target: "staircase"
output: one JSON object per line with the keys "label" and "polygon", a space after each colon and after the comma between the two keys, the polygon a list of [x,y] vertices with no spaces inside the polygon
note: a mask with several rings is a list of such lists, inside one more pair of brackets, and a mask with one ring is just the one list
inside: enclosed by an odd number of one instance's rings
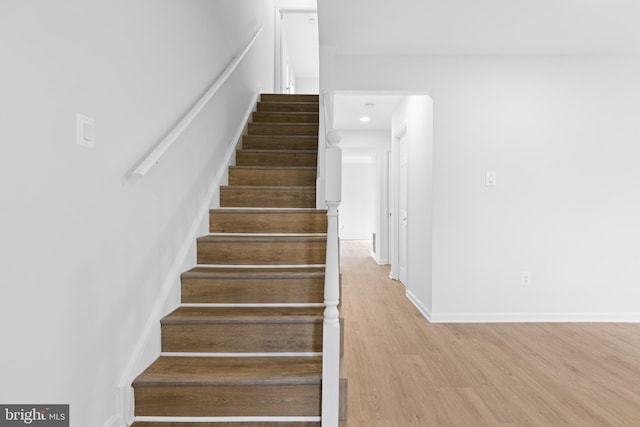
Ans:
{"label": "staircase", "polygon": [[220,188],[220,208],[210,211],[210,234],[197,239],[197,266],[181,275],[182,305],[161,320],[162,336],[162,355],[134,380],[136,427],[259,427],[320,427],[321,396],[323,296],[327,222],[326,211],[315,209],[318,118],[318,97],[313,95],[284,95],[262,94],[236,157],[236,165],[229,168],[229,184]]}

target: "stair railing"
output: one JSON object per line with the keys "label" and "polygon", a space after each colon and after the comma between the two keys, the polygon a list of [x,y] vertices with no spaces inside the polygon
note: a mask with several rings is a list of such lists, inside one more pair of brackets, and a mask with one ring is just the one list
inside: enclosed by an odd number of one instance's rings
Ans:
{"label": "stair railing", "polygon": [[325,196],[328,220],[324,299],[325,307],[323,323],[323,359],[322,382],[322,408],[321,421],[322,427],[338,427],[339,423],[340,403],[340,373],[341,335],[339,307],[340,301],[340,274],[338,224],[338,210],[341,200],[342,151],[339,145],[341,138],[339,134],[332,129],[333,118],[331,112],[332,108],[331,95],[324,95],[322,99],[325,129],[324,172]]}
{"label": "stair railing", "polygon": [[164,154],[173,144],[194,119],[204,108],[232,74],[251,48],[262,31],[265,25],[261,25],[255,32],[251,39],[241,53],[235,56],[216,80],[211,85],[207,90],[196,102],[193,106],[146,158],[141,161],[131,174],[132,177],[141,177],[147,174],[152,167],[156,165]]}

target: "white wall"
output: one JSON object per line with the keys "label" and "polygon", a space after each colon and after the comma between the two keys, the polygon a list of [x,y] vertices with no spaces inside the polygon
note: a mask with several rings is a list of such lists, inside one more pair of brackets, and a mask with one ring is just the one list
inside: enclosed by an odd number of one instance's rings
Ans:
{"label": "white wall", "polygon": [[[172,281],[178,286],[178,277],[167,277],[190,226],[199,218],[199,208],[216,173],[224,166],[224,153],[255,90],[273,91],[273,3],[268,1],[126,1],[90,2],[75,0],[63,2],[9,0],[0,3],[0,55],[3,59],[0,83],[0,192],[2,199],[0,293],[0,333],[3,342],[0,354],[1,403],[71,403],[71,427],[116,425],[116,387],[144,327],[163,282]],[[266,28],[250,54],[214,100],[152,172],[141,180],[130,180],[129,173],[175,123],[247,42],[262,22]],[[96,148],[86,149],[75,144],[75,114],[79,112],[96,119]]]}
{"label": "white wall", "polygon": [[[640,154],[640,102],[640,58],[616,56],[458,56],[406,57],[335,55],[324,60],[323,88],[342,90],[425,90],[432,95],[434,106],[433,174],[432,319],[437,321],[492,320],[640,320],[640,258],[639,195],[640,171],[636,164]],[[485,171],[497,171],[497,187],[484,187]],[[521,271],[533,272],[532,286],[521,286]]]}
{"label": "white wall", "polygon": [[369,240],[372,238],[374,205],[373,200],[373,169],[371,161],[366,159],[361,160],[343,161],[342,178],[342,199],[339,210],[339,235],[341,239],[350,239]]}
{"label": "white wall", "polygon": [[[377,151],[372,159],[372,167],[374,172],[373,183],[374,187],[373,204],[373,232],[376,236],[375,242],[372,248],[372,257],[380,264],[389,264],[389,246],[390,240],[389,231],[389,212],[390,208],[389,179],[389,172],[390,147],[385,149]],[[389,147],[390,145],[391,135],[385,131],[385,139]]]}
{"label": "white wall", "polygon": [[296,77],[296,93],[301,94],[319,94],[319,78],[310,78]]}

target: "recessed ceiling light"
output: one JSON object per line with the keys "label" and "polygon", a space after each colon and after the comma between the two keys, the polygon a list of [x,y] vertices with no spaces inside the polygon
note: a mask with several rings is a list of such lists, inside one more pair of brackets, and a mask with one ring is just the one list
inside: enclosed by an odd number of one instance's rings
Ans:
{"label": "recessed ceiling light", "polygon": [[371,120],[370,117],[366,116],[364,116],[360,118],[360,121],[364,123],[369,122]]}

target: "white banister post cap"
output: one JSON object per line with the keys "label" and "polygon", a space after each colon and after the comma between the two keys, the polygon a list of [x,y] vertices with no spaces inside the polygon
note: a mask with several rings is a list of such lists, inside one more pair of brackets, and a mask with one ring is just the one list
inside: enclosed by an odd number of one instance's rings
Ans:
{"label": "white banister post cap", "polygon": [[341,140],[341,136],[340,133],[334,130],[327,133],[326,137],[326,141],[327,141],[329,147],[338,146]]}

